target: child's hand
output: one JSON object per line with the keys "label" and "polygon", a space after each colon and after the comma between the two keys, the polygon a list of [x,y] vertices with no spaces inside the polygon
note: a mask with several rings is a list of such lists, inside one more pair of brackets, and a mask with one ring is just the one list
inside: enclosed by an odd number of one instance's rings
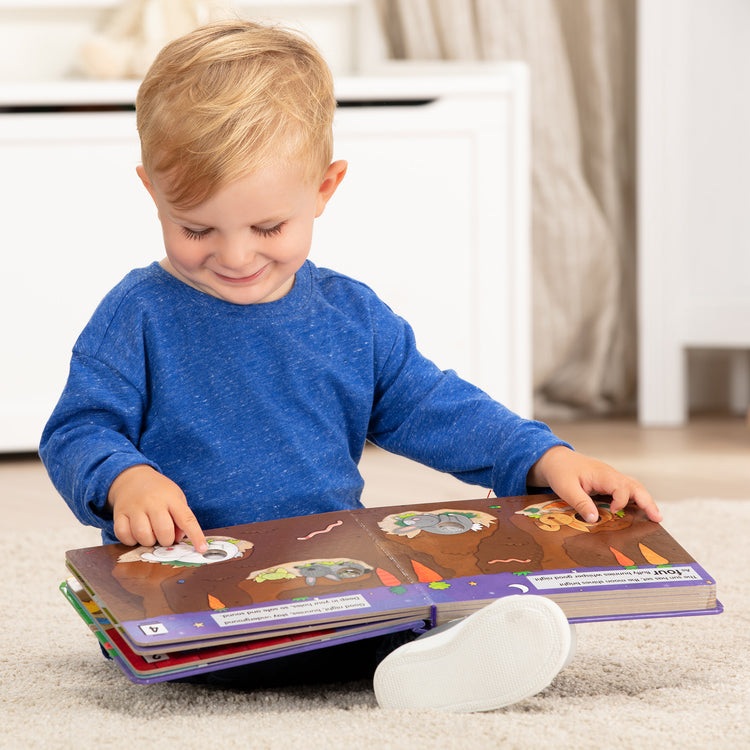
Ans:
{"label": "child's hand", "polygon": [[556,446],[547,451],[532,467],[528,475],[528,484],[532,486],[548,487],[563,500],[573,507],[586,522],[593,523],[598,519],[598,512],[590,494],[603,494],[612,496],[611,508],[613,512],[621,510],[632,500],[646,512],[648,518],[655,522],[661,522],[662,516],[649,493],[638,481],[617,471],[607,464],[587,456],[575,452],[564,446]]}
{"label": "child's hand", "polygon": [[113,512],[115,536],[124,544],[150,546],[158,545],[169,546],[187,537],[199,553],[205,552],[208,547],[203,531],[189,507],[182,491],[174,482],[147,465],[138,465],[125,470],[116,477],[110,488],[108,500]]}

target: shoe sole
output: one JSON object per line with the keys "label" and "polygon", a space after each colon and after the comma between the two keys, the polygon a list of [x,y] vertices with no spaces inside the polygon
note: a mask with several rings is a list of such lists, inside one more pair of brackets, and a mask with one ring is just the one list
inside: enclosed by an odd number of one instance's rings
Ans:
{"label": "shoe sole", "polygon": [[574,641],[572,628],[558,605],[544,597],[519,595],[499,599],[444,631],[434,635],[428,634],[395,650],[380,663],[374,677],[374,690],[379,705],[385,709],[420,710],[439,710],[457,712],[488,711],[512,704],[536,694],[548,686],[561,669],[569,662]]}

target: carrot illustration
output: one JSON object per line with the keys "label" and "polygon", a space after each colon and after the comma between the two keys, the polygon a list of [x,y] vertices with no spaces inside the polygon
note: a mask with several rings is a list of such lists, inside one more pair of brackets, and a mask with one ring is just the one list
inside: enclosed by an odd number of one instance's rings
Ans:
{"label": "carrot illustration", "polygon": [[635,562],[618,550],[610,546],[609,548],[617,560],[618,563],[624,567],[634,566]]}
{"label": "carrot illustration", "polygon": [[442,581],[444,577],[422,564],[414,560],[410,560],[419,582],[435,582]]}
{"label": "carrot illustration", "polygon": [[216,597],[208,593],[208,603],[210,608],[214,610],[225,609],[225,605]]}
{"label": "carrot illustration", "polygon": [[639,547],[644,557],[650,564],[657,565],[665,565],[670,562],[665,558],[655,552],[648,547],[641,543],[639,543]]}
{"label": "carrot illustration", "polygon": [[392,587],[399,586],[401,582],[396,578],[393,574],[386,570],[378,567],[376,570],[376,572],[382,584],[387,587]]}

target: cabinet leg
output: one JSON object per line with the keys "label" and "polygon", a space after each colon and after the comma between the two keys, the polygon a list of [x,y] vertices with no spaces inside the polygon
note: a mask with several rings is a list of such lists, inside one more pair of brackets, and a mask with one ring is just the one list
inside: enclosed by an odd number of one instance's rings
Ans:
{"label": "cabinet leg", "polygon": [[660,346],[642,349],[639,370],[638,418],[641,424],[647,426],[678,426],[687,422],[688,412],[686,352],[679,346],[665,346],[662,340]]}
{"label": "cabinet leg", "polygon": [[729,395],[731,412],[736,415],[746,414],[750,420],[750,350],[739,350],[732,353],[730,360],[730,370]]}

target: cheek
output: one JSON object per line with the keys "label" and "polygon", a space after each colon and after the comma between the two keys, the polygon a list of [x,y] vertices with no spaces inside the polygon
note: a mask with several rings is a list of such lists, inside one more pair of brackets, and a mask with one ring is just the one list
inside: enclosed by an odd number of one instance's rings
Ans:
{"label": "cheek", "polygon": [[311,228],[301,227],[287,232],[276,240],[272,251],[276,256],[279,261],[292,263],[296,261],[301,257],[306,257],[309,252],[312,239],[312,233]]}
{"label": "cheek", "polygon": [[181,232],[164,232],[165,248],[167,255],[172,262],[187,267],[199,265],[206,256],[207,251],[200,242],[187,239]]}

